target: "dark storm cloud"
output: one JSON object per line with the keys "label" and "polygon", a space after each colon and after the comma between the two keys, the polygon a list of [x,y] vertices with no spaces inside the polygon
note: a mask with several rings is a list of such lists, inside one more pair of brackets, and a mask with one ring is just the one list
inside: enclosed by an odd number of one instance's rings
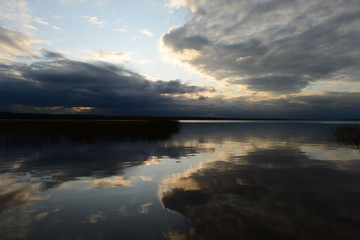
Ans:
{"label": "dark storm cloud", "polygon": [[163,40],[165,44],[170,46],[176,51],[180,51],[184,49],[190,49],[201,50],[203,46],[205,46],[209,44],[209,42],[205,37],[193,35],[188,37],[186,35],[186,29],[184,28],[176,28],[172,30],[171,35],[169,34],[164,36]]}
{"label": "dark storm cloud", "polygon": [[237,116],[235,117],[254,118],[280,118],[303,119],[351,119],[360,118],[360,112],[358,106],[358,102],[360,102],[360,93],[356,92],[352,93],[326,92],[318,95],[290,96],[286,98],[269,99],[254,101],[244,97],[239,97],[230,99],[214,98],[207,98],[202,100],[201,104],[197,102],[193,102],[193,110],[187,109],[183,112],[187,114],[195,112],[199,115],[230,117]]}
{"label": "dark storm cloud", "polygon": [[360,102],[360,93],[356,92],[357,93],[345,93],[331,92],[327,92],[326,94],[320,95],[299,96],[293,99],[301,104],[308,106],[308,110],[313,111],[320,111],[325,113],[323,114],[332,114],[328,111],[337,111],[346,114],[350,115],[350,113],[356,114],[355,116],[360,114],[359,108],[355,106]]}
{"label": "dark storm cloud", "polygon": [[300,90],[308,85],[309,81],[308,79],[302,78],[298,78],[291,76],[275,76],[269,75],[271,76],[264,76],[252,78],[250,78],[243,82],[243,83],[247,84],[249,89],[257,91],[283,92],[286,93],[300,92]]}
{"label": "dark storm cloud", "polygon": [[[153,110],[156,113],[170,108],[174,100],[171,94],[179,94],[196,93],[208,91],[207,88],[190,85],[183,83],[178,80],[168,81],[150,81],[141,75],[117,66],[111,64],[100,62],[92,63],[76,61],[64,58],[61,54],[45,51],[44,56],[48,61],[36,62],[28,65],[24,64],[1,64],[0,99],[3,105],[15,104],[42,107],[56,106],[73,107],[79,106],[109,109],[120,109],[124,113],[151,114]],[[162,94],[170,94],[168,97]]]}
{"label": "dark storm cloud", "polygon": [[[360,93],[348,93],[328,92],[316,95],[298,96],[294,95],[287,98],[260,100],[255,101],[249,98],[243,97],[224,99],[220,96],[210,97],[201,95],[207,92],[214,92],[213,88],[200,87],[184,83],[179,80],[165,81],[150,81],[143,76],[125,68],[102,62],[84,62],[71,60],[58,53],[42,50],[42,57],[36,57],[38,61],[31,64],[15,63],[0,63],[0,111],[53,112],[58,113],[79,111],[83,106],[87,112],[99,113],[115,115],[120,114],[178,116],[203,116],[255,118],[333,118],[337,119],[360,118],[360,112],[358,105],[360,98]],[[264,90],[278,92],[297,92],[310,81],[307,77],[299,77],[290,74],[288,75],[264,75],[252,77],[238,82],[248,84],[249,88],[256,90]],[[267,51],[257,40],[247,44],[239,44],[231,50],[236,53],[235,49],[241,49],[245,52],[252,50],[254,55]],[[188,98],[186,94],[192,94],[194,98]],[[193,47],[201,47],[198,43]]]}
{"label": "dark storm cloud", "polygon": [[152,85],[158,92],[166,94],[177,94],[194,93],[208,90],[211,91],[211,89],[204,88],[191,85],[182,84],[180,80],[165,81],[159,80],[157,81],[152,83]]}
{"label": "dark storm cloud", "polygon": [[[360,93],[348,93],[328,92],[317,95],[298,96],[294,95],[287,98],[260,100],[255,101],[249,98],[241,97],[225,99],[221,96],[210,97],[201,95],[207,92],[214,92],[213,88],[199,87],[184,83],[179,80],[165,81],[160,80],[150,81],[141,75],[118,66],[102,62],[84,62],[71,60],[58,53],[43,50],[43,57],[37,57],[38,61],[31,64],[14,63],[0,63],[0,111],[14,111],[66,113],[77,111],[84,107],[86,112],[100,113],[114,115],[151,115],[174,116],[203,116],[253,118],[322,118],[344,119],[349,118],[360,118],[358,103],[360,99]],[[250,88],[258,90],[265,89],[276,92],[298,92],[309,80],[305,77],[297,78],[290,75],[262,75],[245,81]],[[264,51],[259,42],[254,41],[248,45],[240,45],[236,47],[245,50],[257,45],[258,53]],[[194,98],[185,97],[190,93]]]}
{"label": "dark storm cloud", "polygon": [[[357,81],[357,68],[360,63],[359,50],[360,29],[358,23],[360,19],[360,6],[356,0],[330,1],[290,1],[286,0],[278,1],[226,1],[222,1],[191,1],[204,11],[194,12],[194,16],[184,26],[175,28],[164,35],[163,42],[166,48],[180,56],[186,54],[186,50],[192,50],[198,52],[191,58],[180,58],[180,60],[191,65],[201,72],[222,80],[248,85],[249,90],[266,91],[285,93],[297,92],[306,87],[309,83],[321,80],[336,80]],[[262,76],[281,76],[276,79]],[[337,78],[341,74],[341,79]]]}
{"label": "dark storm cloud", "polygon": [[[22,50],[23,49],[21,45],[17,40],[16,42],[16,38],[18,38],[23,34],[17,33],[4,27],[0,26],[0,42],[2,46],[5,46],[20,50]],[[11,37],[12,35],[13,37],[13,38]],[[19,36],[16,36],[17,35]]]}
{"label": "dark storm cloud", "polygon": [[42,56],[47,59],[62,59],[66,57],[62,54],[57,52],[47,51],[49,50],[43,50],[42,52]]}
{"label": "dark storm cloud", "polygon": [[[340,119],[349,118],[360,118],[358,103],[360,99],[360,93],[346,93],[328,92],[318,95],[298,96],[294,95],[287,98],[260,100],[256,101],[243,97],[224,99],[220,97],[207,97],[200,95],[206,92],[213,92],[213,88],[207,88],[190,85],[177,80],[169,81],[149,81],[141,75],[118,66],[101,62],[90,63],[70,60],[57,53],[44,52],[45,60],[29,64],[12,63],[0,64],[0,106],[2,111],[55,112],[79,110],[75,107],[88,107],[87,111],[114,115],[121,114],[177,116],[206,116],[229,117],[258,118],[332,118]],[[277,91],[296,92],[309,81],[305,78],[295,79],[290,76],[265,76],[262,78],[248,80],[249,87]],[[193,98],[188,98],[185,94],[195,94]],[[287,84],[290,80],[294,84]]]}

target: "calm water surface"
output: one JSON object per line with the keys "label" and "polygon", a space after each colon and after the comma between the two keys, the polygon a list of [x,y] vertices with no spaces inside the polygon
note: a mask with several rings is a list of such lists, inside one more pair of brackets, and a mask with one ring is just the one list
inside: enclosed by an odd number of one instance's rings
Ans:
{"label": "calm water surface", "polygon": [[353,146],[341,146],[331,141],[331,129],[342,124],[329,122],[249,122],[184,122],[180,132],[165,141],[142,142],[102,143],[90,145],[50,145],[45,148],[0,148],[0,239],[197,239],[360,239],[360,150]]}

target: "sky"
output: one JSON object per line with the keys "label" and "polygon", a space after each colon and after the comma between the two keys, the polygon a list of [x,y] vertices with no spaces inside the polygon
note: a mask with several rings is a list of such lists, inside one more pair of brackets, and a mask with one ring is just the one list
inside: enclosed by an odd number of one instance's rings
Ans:
{"label": "sky", "polygon": [[132,1],[110,0],[0,0],[0,111],[48,113],[84,113],[88,114],[207,117],[329,119],[349,119],[360,118],[360,5],[358,0],[216,0],[140,0]]}

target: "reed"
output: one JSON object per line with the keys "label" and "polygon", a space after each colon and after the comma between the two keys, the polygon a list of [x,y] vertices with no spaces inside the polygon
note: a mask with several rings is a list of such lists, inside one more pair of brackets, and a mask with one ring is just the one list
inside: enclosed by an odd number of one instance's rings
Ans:
{"label": "reed", "polygon": [[107,141],[129,141],[148,140],[153,141],[166,139],[179,130],[180,125],[178,121],[169,119],[153,119],[145,120],[128,120],[124,121],[112,120],[103,120],[99,121],[93,120],[0,120],[0,147],[25,147],[29,146],[36,147],[42,147],[51,144],[69,143],[74,144],[95,143]]}
{"label": "reed", "polygon": [[346,145],[350,145],[360,148],[360,125],[354,125],[350,126],[342,126],[338,127],[333,131],[333,135],[335,142],[337,142],[339,144]]}

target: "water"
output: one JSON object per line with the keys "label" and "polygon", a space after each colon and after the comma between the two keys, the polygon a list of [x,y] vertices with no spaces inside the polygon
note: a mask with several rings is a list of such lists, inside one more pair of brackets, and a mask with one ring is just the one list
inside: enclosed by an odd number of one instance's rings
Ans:
{"label": "water", "polygon": [[50,145],[45,148],[10,148],[0,150],[0,239],[207,239],[357,239],[360,235],[360,150],[353,146],[343,146],[331,141],[331,129],[344,123],[322,122],[266,122],[244,121],[240,122],[184,122],[180,132],[165,141],[85,144],[68,145],[64,144]]}

